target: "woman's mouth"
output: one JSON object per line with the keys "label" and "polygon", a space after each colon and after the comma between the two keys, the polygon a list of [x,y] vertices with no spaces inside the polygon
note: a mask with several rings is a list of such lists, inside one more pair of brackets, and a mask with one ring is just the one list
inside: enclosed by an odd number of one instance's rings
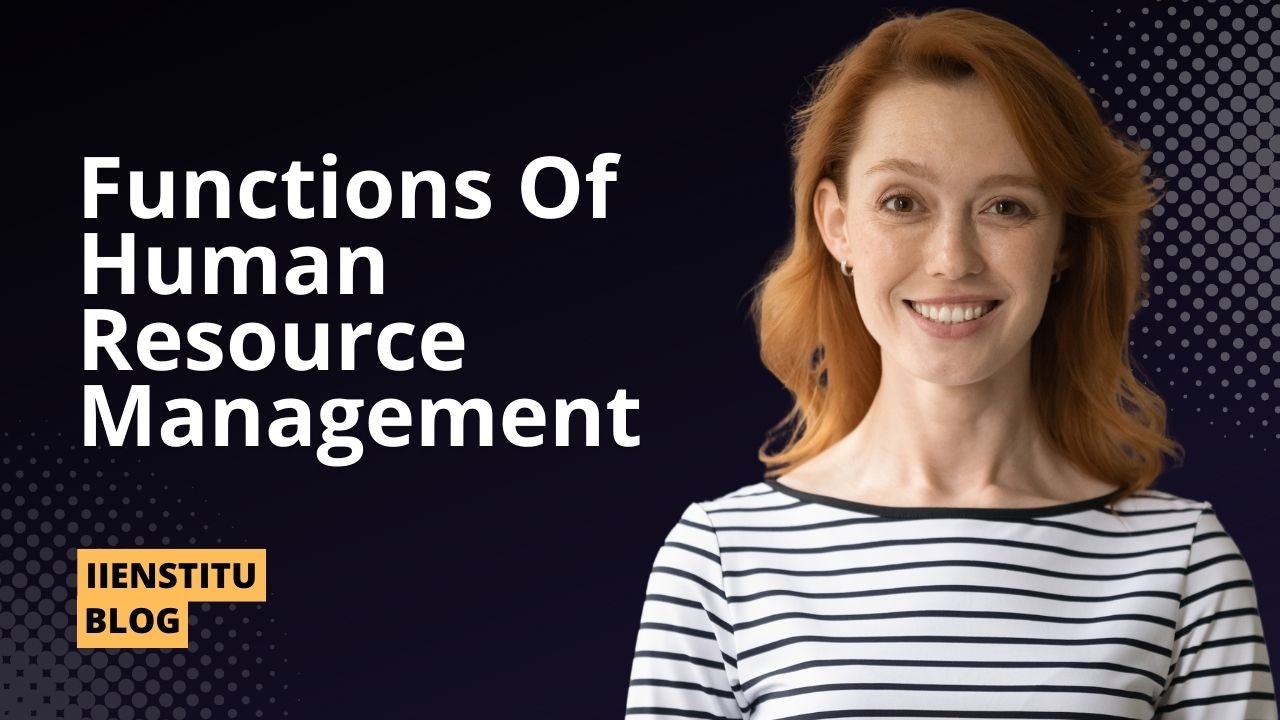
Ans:
{"label": "woman's mouth", "polygon": [[914,323],[927,334],[935,338],[947,340],[956,340],[974,335],[991,325],[1003,302],[996,300],[981,302],[949,303],[923,303],[904,300],[903,302]]}
{"label": "woman's mouth", "polygon": [[1000,301],[936,304],[928,304],[906,300],[902,301],[915,313],[932,321],[944,325],[961,324],[979,319],[999,305]]}

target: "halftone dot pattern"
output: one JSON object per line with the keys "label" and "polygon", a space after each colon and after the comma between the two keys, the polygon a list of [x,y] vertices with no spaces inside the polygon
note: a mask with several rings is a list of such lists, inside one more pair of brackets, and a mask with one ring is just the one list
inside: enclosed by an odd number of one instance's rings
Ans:
{"label": "halftone dot pattern", "polygon": [[1134,325],[1141,361],[1173,412],[1182,410],[1208,414],[1232,432],[1247,432],[1249,438],[1280,439],[1280,293],[1280,244],[1273,241],[1280,224],[1274,210],[1280,197],[1275,184],[1280,171],[1273,162],[1280,140],[1274,135],[1280,86],[1274,81],[1280,62],[1273,52],[1280,39],[1280,6],[1267,2],[1181,2],[1098,11],[1102,28],[1085,51],[1091,91],[1115,128],[1151,151],[1144,171],[1164,197],[1144,222],[1151,294]]}
{"label": "halftone dot pattern", "polygon": [[281,672],[287,661],[277,650],[274,622],[265,604],[206,603],[190,607],[188,650],[76,649],[76,547],[214,547],[224,542],[177,491],[125,459],[64,441],[61,433],[4,432],[0,440],[0,719],[132,720],[287,717],[288,686]]}

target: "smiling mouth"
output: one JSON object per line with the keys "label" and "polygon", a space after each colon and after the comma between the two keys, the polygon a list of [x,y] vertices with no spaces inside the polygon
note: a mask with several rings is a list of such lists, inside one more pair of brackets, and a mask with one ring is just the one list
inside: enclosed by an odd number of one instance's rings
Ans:
{"label": "smiling mouth", "polygon": [[903,303],[911,311],[940,324],[947,325],[958,324],[975,320],[989,313],[1001,304],[1000,300],[972,303],[937,304],[926,304],[903,299]]}

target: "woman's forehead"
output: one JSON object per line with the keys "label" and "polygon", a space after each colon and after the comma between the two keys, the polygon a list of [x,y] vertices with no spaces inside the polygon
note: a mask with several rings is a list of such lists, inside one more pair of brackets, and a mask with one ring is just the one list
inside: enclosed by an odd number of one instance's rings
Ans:
{"label": "woman's forehead", "polygon": [[849,165],[850,179],[855,182],[880,173],[901,173],[936,183],[965,179],[975,182],[989,182],[994,175],[1037,183],[1036,174],[995,97],[980,82],[946,86],[934,83],[904,83],[883,90],[873,97],[865,112]]}

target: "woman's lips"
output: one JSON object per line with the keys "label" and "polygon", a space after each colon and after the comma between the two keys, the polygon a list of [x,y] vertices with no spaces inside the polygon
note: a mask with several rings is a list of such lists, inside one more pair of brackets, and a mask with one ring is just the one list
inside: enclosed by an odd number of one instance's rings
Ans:
{"label": "woman's lips", "polygon": [[957,339],[970,336],[989,326],[991,322],[990,318],[998,312],[1003,303],[997,299],[991,308],[979,318],[955,323],[944,323],[933,320],[916,312],[909,300],[903,300],[904,310],[911,315],[916,325],[933,337],[943,339]]}

